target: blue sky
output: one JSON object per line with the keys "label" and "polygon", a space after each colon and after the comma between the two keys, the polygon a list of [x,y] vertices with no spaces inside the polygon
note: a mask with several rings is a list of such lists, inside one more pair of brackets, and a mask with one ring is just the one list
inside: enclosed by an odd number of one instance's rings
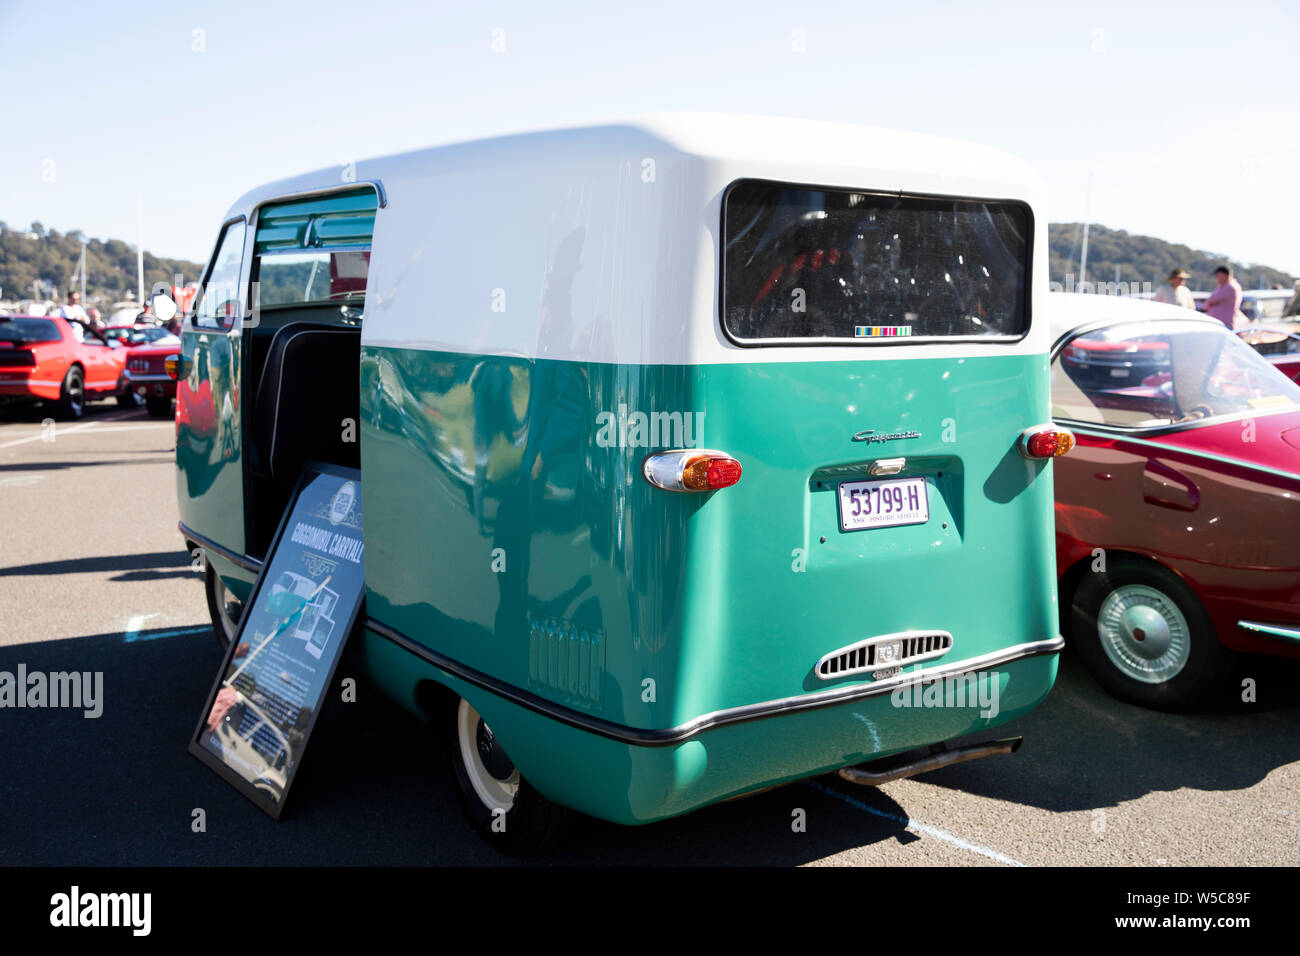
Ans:
{"label": "blue sky", "polygon": [[[6,64],[0,178],[0,219],[133,241],[140,196],[150,252],[205,260],[226,206],[259,182],[334,163],[491,133],[676,109],[772,113],[912,129],[998,146],[1028,159],[1048,181],[1050,220],[1093,220],[1300,273],[1300,74],[1287,48],[1300,33],[1300,3],[1148,3],[731,2],[387,3],[141,3],[84,5],[0,0],[0,51]],[[505,52],[493,53],[493,30],[504,30]],[[804,31],[806,51],[793,51],[795,31]]]}

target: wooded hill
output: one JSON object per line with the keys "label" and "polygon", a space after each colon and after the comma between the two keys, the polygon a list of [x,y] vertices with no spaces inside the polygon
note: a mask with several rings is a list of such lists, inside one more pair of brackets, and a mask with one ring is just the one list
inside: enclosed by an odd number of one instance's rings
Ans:
{"label": "wooded hill", "polygon": [[[0,221],[0,299],[53,299],[62,303],[72,282],[81,254],[83,233],[78,229],[63,235],[34,221],[28,229],[17,230]],[[135,246],[122,241],[91,239],[86,244],[86,288],[88,300],[135,300],[137,293],[137,260]],[[201,265],[190,261],[159,257],[146,251],[144,257],[145,290],[158,280],[173,283],[175,274],[180,273],[186,282],[199,280]]]}
{"label": "wooded hill", "polygon": [[[1280,270],[1258,265],[1248,265],[1228,259],[1226,256],[1094,224],[1089,229],[1087,280],[1094,282],[1152,283],[1153,288],[1158,288],[1174,268],[1182,268],[1191,274],[1186,285],[1193,291],[1208,291],[1214,289],[1213,270],[1224,263],[1230,265],[1243,289],[1293,288],[1294,277]],[[1064,283],[1066,275],[1073,275],[1075,284],[1079,281],[1082,223],[1053,223],[1049,225],[1050,281]]]}

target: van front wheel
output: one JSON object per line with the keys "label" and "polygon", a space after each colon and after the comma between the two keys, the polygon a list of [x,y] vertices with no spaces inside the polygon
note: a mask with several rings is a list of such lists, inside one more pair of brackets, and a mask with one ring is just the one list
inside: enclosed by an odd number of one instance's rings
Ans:
{"label": "van front wheel", "polygon": [[205,562],[205,589],[209,611],[218,645],[223,651],[228,648],[237,631],[243,608],[242,604],[228,590],[210,562]]}
{"label": "van front wheel", "polygon": [[571,822],[572,812],[546,799],[523,778],[487,724],[468,701],[457,697],[455,709],[445,718],[450,730],[448,746],[463,805],[482,836],[495,847],[512,854],[536,853],[554,847],[564,836]]}

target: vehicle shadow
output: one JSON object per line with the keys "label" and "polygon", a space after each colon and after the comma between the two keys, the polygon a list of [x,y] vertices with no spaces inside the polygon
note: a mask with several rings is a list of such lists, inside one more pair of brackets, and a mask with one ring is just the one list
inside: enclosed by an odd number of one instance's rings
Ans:
{"label": "vehicle shadow", "polygon": [[[882,789],[849,787],[826,779],[796,784],[644,827],[627,828],[584,819],[564,846],[545,858],[518,861],[500,854],[474,835],[464,817],[445,754],[426,726],[359,679],[356,703],[341,702],[338,684],[361,673],[349,645],[280,823],[275,822],[195,759],[186,748],[221,661],[213,635],[207,631],[140,631],[129,644],[121,633],[0,647],[0,670],[102,672],[102,715],[91,719],[72,709],[6,709],[0,743],[0,865],[264,865],[795,865],[873,844],[914,842],[906,811]],[[1062,811],[1111,806],[1152,791],[1187,787],[1215,790],[1250,787],[1275,767],[1300,758],[1300,689],[1295,662],[1259,661],[1261,702],[1178,716],[1140,710],[1109,700],[1069,658],[1057,688],[1041,708],[1001,732],[1026,734],[1020,754],[959,765],[925,775],[925,782],[1020,804]],[[794,832],[792,813],[804,808],[811,822],[806,832]],[[195,810],[203,810],[205,829],[195,832]]]}
{"label": "vehicle shadow", "polygon": [[[1300,760],[1300,661],[1243,654],[1221,697],[1192,713],[1167,713],[1130,705],[1112,698],[1094,682],[1077,656],[1066,650],[1055,689],[1038,709],[1007,726],[1006,734],[1024,734],[1026,744],[1009,760],[976,761],[925,775],[927,783],[1051,811],[1073,811],[1112,807],[1150,793],[1188,788],[1206,791],[1241,790],[1257,784],[1275,769]],[[1243,680],[1255,681],[1256,702],[1242,701]]]}
{"label": "vehicle shadow", "polygon": [[[906,814],[883,792],[863,793],[873,812],[866,813],[806,786],[787,787],[647,827],[626,828],[583,818],[563,849],[545,858],[511,859],[488,846],[472,831],[464,815],[445,753],[424,723],[396,707],[360,679],[356,703],[340,702],[337,682],[360,674],[348,647],[280,822],[271,819],[186,751],[222,659],[210,630],[186,633],[145,630],[128,644],[121,633],[0,647],[0,671],[71,671],[103,673],[102,715],[92,719],[73,709],[6,709],[0,743],[0,806],[0,865],[416,865],[623,864],[648,865],[792,865],[884,839],[915,840],[904,828]],[[816,825],[795,834],[790,824],[793,807],[807,808]],[[195,810],[203,810],[205,830],[195,833]]]}

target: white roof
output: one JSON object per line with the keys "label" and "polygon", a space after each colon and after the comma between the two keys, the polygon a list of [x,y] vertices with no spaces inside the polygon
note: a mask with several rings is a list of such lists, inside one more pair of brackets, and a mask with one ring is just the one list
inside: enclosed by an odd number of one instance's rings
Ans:
{"label": "white roof", "polygon": [[[1038,217],[1043,190],[1041,180],[1024,162],[1000,151],[923,135],[839,123],[732,114],[665,114],[603,125],[522,133],[426,149],[324,169],[255,188],[231,206],[230,217],[249,214],[272,198],[380,181],[388,204],[377,212],[369,273],[362,345],[640,364],[862,360],[898,356],[896,351],[850,344],[811,349],[794,346],[744,348],[727,340],[719,325],[723,195],[732,182],[747,179],[864,191],[1025,202]],[[907,347],[908,358],[1045,353],[1047,327],[1036,321],[1027,336],[1015,343],[914,343]],[[1047,275],[1046,222],[1040,219],[1034,232],[1031,276]],[[565,321],[541,329],[542,304],[559,289]],[[1032,296],[1036,303],[1045,284],[1036,281]]]}
{"label": "white roof", "polygon": [[1083,326],[1131,321],[1166,320],[1201,320],[1222,325],[1218,320],[1184,307],[1134,297],[1110,295],[1052,292],[1047,295],[1046,300],[1051,332],[1050,337],[1053,344],[1072,330]]}
{"label": "white roof", "polygon": [[[851,188],[887,189],[892,181],[899,190],[997,198],[1037,199],[1043,184],[1035,171],[1019,158],[995,149],[934,136],[845,123],[745,114],[705,113],[662,113],[588,126],[534,130],[450,144],[358,161],[350,172],[358,182],[381,178],[390,194],[402,180],[435,172],[440,168],[461,168],[467,163],[501,167],[513,175],[537,175],[545,162],[565,158],[612,156],[630,160],[671,156],[802,170],[799,181]],[[339,165],[268,183],[249,191],[232,205],[226,218],[248,213],[259,203],[277,196],[345,185]],[[819,180],[813,173],[823,169],[827,176]]]}

